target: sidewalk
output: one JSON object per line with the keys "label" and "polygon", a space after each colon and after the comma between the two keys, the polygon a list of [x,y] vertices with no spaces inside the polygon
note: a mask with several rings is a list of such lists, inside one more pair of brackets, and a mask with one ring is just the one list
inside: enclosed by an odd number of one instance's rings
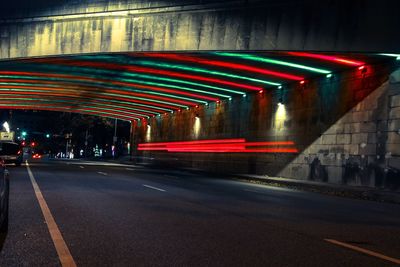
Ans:
{"label": "sidewalk", "polygon": [[271,186],[291,188],[292,189],[313,192],[336,196],[383,202],[400,204],[400,191],[394,191],[385,189],[357,186],[353,186],[336,184],[319,182],[315,181],[301,180],[290,179],[286,178],[272,177],[261,175],[238,174],[236,176],[238,180],[243,180],[255,183],[263,184]]}

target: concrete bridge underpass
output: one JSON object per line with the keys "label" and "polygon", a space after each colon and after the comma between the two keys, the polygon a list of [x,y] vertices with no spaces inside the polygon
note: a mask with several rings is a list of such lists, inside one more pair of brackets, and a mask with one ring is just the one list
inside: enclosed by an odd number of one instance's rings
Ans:
{"label": "concrete bridge underpass", "polygon": [[252,173],[328,182],[397,188],[399,130],[398,121],[400,104],[398,78],[395,71],[399,63],[397,54],[353,54],[290,52],[243,52],[216,51],[212,52],[171,53],[149,52],[94,54],[32,58],[2,61],[0,65],[0,109],[27,109],[72,112],[115,118],[132,122],[132,152],[134,157],[140,160],[152,158],[151,163],[191,167],[221,172]]}
{"label": "concrete bridge underpass", "polygon": [[396,1],[329,1],[250,1],[96,1],[35,1],[15,0],[0,10],[0,106],[6,109],[34,109],[77,112],[132,121],[132,150],[136,158],[154,158],[157,163],[164,162],[211,170],[263,174],[336,183],[398,188],[400,163],[400,105],[398,63],[400,48],[398,5]]}
{"label": "concrete bridge underpass", "polygon": [[400,23],[397,1],[349,1],[285,0],[246,0],[226,1],[210,0],[140,1],[96,0],[76,1],[60,0],[51,2],[43,0],[32,1],[24,0],[17,0],[6,3],[0,10],[0,58],[11,58],[56,55],[107,52],[237,50],[262,50],[356,52],[400,53],[398,27]]}

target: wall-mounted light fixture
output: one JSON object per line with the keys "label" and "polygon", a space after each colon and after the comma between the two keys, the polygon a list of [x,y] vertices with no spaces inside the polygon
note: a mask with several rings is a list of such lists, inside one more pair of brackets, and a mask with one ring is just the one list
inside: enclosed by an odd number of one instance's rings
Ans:
{"label": "wall-mounted light fixture", "polygon": [[147,124],[146,135],[145,139],[146,141],[147,142],[151,141],[151,125],[149,124]]}
{"label": "wall-mounted light fixture", "polygon": [[364,73],[368,70],[367,69],[365,65],[361,65],[363,66],[359,66],[358,69],[359,70],[363,73]]}
{"label": "wall-mounted light fixture", "polygon": [[198,138],[200,133],[201,124],[201,120],[200,119],[199,114],[196,113],[195,115],[195,119],[193,127],[193,134],[195,138]]}

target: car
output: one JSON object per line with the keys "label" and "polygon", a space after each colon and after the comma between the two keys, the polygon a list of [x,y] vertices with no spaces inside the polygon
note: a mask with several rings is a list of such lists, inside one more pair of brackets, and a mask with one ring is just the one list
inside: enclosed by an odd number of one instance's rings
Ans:
{"label": "car", "polygon": [[38,159],[42,158],[42,155],[38,153],[34,153],[32,156],[33,159]]}
{"label": "car", "polygon": [[6,168],[4,160],[2,159],[0,154],[0,233],[6,233],[8,229],[8,221],[9,201],[9,173]]}
{"label": "car", "polygon": [[6,164],[13,163],[17,166],[21,166],[23,159],[23,153],[21,148],[20,145],[14,142],[0,142],[0,155]]}

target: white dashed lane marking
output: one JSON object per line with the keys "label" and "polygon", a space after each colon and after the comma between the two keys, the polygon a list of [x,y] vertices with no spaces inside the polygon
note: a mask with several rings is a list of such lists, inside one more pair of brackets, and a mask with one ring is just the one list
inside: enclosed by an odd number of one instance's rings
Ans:
{"label": "white dashed lane marking", "polygon": [[143,184],[143,186],[151,189],[161,191],[161,192],[165,192],[166,190],[159,188],[148,185]]}
{"label": "white dashed lane marking", "polygon": [[376,252],[359,247],[343,242],[332,239],[323,239],[326,241],[333,244],[350,249],[367,255],[391,262],[400,265],[400,259],[393,258]]}

